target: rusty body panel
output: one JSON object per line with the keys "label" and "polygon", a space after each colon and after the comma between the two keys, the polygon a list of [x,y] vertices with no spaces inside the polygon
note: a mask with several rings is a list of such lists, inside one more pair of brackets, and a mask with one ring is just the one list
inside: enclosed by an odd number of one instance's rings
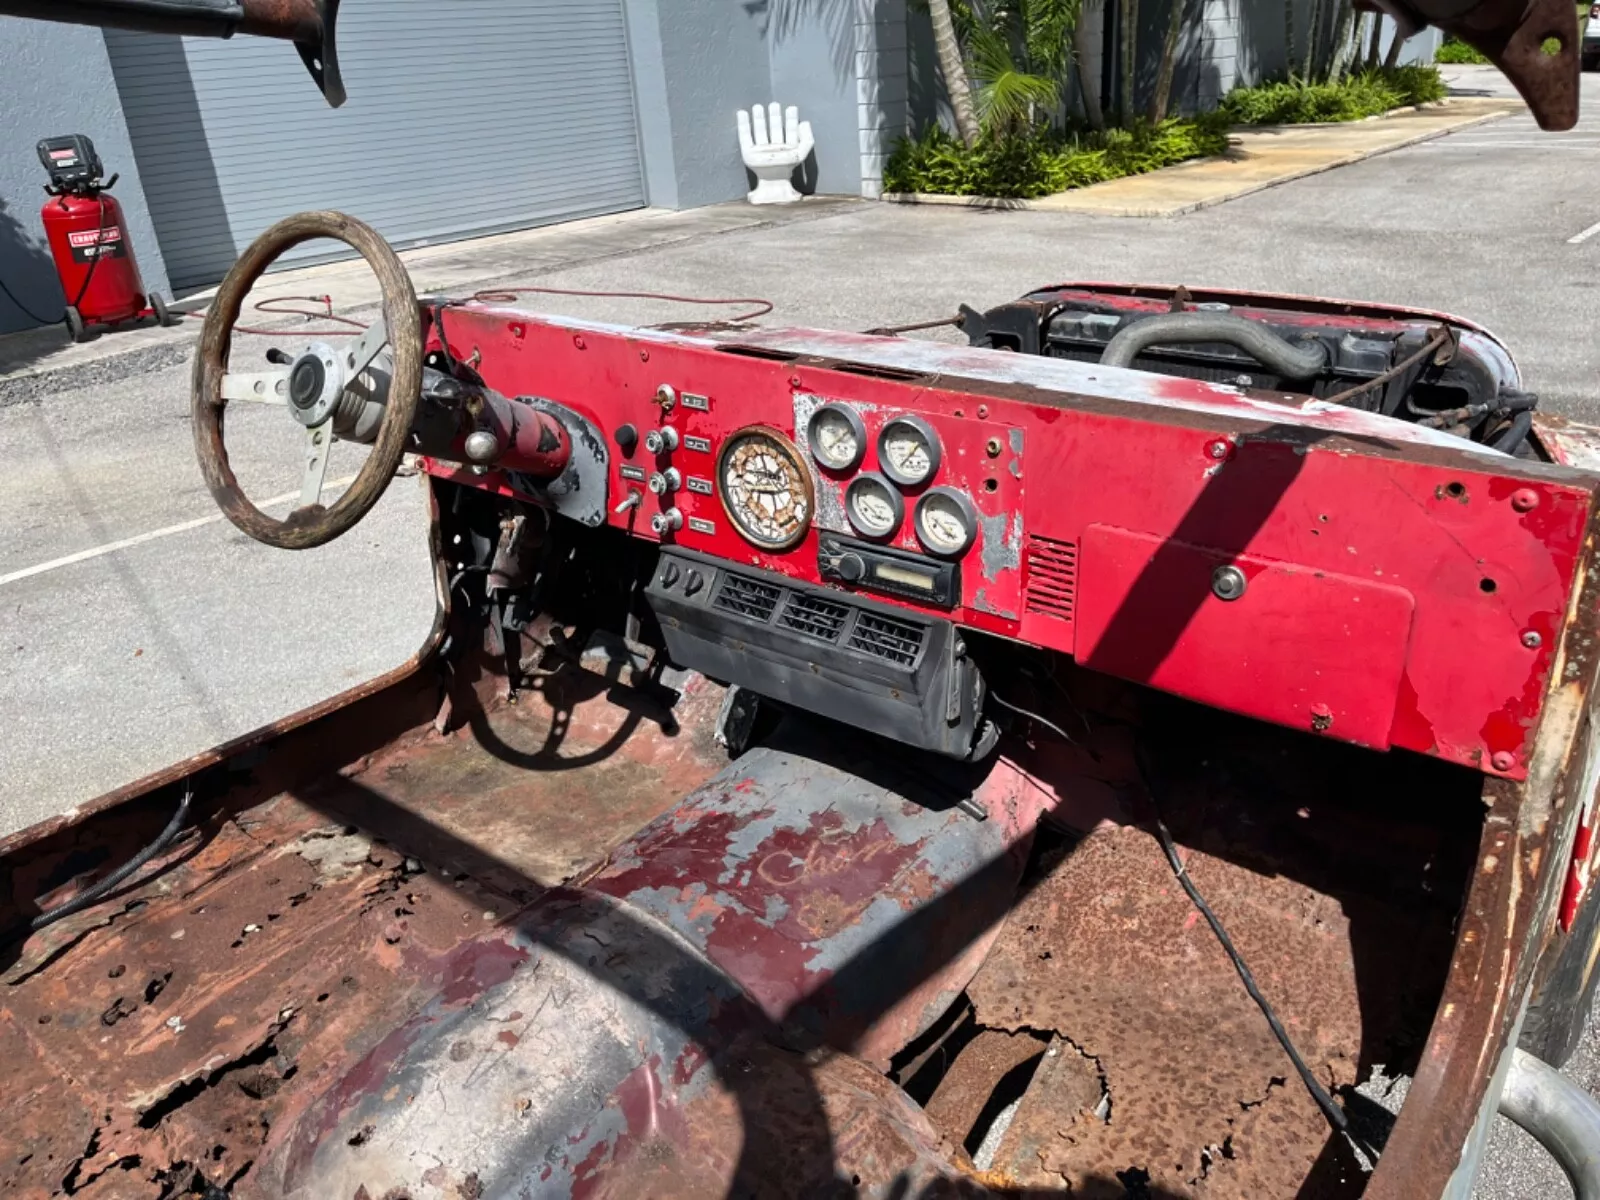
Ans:
{"label": "rusty body panel", "polygon": [[[808,1049],[822,1043],[848,1050],[881,1070],[955,1002],[989,948],[1021,877],[1041,805],[1039,794],[1004,765],[967,784],[990,818],[980,821],[958,805],[966,780],[938,777],[876,761],[879,746],[829,754],[816,730],[798,729],[753,752],[613,852],[608,867],[589,882],[590,889],[628,902],[671,927],[736,980],[770,1020],[781,1023],[787,1043]],[[959,884],[965,901],[955,912],[938,902]],[[870,951],[871,965],[856,961]]]}
{"label": "rusty body panel", "polygon": [[1484,795],[1487,815],[1446,984],[1412,1090],[1369,1194],[1383,1200],[1439,1190],[1450,1177],[1541,957],[1556,935],[1556,918],[1581,817],[1596,793],[1600,746],[1593,701],[1600,616],[1600,578],[1596,578],[1597,526],[1590,522],[1576,590],[1566,620],[1528,780],[1518,785],[1487,782]]}

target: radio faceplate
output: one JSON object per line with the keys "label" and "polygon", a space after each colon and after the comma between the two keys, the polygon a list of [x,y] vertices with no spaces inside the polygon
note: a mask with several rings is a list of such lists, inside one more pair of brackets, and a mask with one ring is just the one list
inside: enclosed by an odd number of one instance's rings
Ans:
{"label": "radio faceplate", "polygon": [[960,566],[958,562],[940,560],[830,533],[823,533],[818,541],[818,570],[825,581],[842,583],[854,589],[907,598],[925,605],[954,608],[960,599]]}

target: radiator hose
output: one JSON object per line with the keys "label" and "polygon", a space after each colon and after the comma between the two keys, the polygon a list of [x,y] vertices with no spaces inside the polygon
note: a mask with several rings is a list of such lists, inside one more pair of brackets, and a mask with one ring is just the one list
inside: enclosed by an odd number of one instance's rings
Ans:
{"label": "radiator hose", "polygon": [[1317,340],[1294,346],[1260,323],[1231,314],[1207,312],[1184,312],[1158,315],[1136,320],[1111,337],[1099,361],[1104,365],[1128,368],[1139,354],[1157,343],[1220,343],[1236,347],[1279,376],[1295,380],[1312,380],[1327,370],[1329,363],[1326,347]]}

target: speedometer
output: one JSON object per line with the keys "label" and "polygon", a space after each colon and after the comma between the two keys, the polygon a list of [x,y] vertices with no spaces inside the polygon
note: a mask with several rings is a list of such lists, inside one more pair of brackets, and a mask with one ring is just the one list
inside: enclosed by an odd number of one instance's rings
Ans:
{"label": "speedometer", "polygon": [[879,464],[884,473],[900,486],[916,486],[931,479],[939,467],[941,452],[938,436],[928,423],[915,416],[901,416],[889,421],[882,429],[878,443]]}
{"label": "speedometer", "polygon": [[974,541],[977,530],[977,512],[970,499],[953,488],[939,487],[930,490],[917,503],[914,514],[914,528],[919,541],[931,553],[951,558],[964,553]]}
{"label": "speedometer", "polygon": [[812,454],[823,467],[835,471],[850,471],[859,464],[866,450],[867,438],[863,422],[855,410],[846,404],[830,403],[817,408],[807,423],[807,438]]}
{"label": "speedometer", "polygon": [[900,526],[904,511],[904,501],[898,492],[880,474],[868,472],[856,477],[845,491],[846,514],[852,528],[861,536],[871,539],[885,539],[893,535]]}
{"label": "speedometer", "polygon": [[754,425],[736,433],[725,442],[718,461],[719,490],[725,511],[742,536],[763,550],[786,550],[801,540],[809,526],[813,509],[812,483],[809,470],[795,445],[777,429]]}

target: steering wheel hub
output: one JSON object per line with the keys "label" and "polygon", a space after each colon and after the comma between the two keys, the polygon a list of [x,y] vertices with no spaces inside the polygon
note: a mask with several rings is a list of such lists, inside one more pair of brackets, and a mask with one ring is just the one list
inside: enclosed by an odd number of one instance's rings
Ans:
{"label": "steering wheel hub", "polygon": [[288,384],[288,399],[291,412],[297,422],[308,428],[320,425],[332,415],[345,386],[345,380],[337,356],[331,347],[315,342],[296,358],[290,369]]}

